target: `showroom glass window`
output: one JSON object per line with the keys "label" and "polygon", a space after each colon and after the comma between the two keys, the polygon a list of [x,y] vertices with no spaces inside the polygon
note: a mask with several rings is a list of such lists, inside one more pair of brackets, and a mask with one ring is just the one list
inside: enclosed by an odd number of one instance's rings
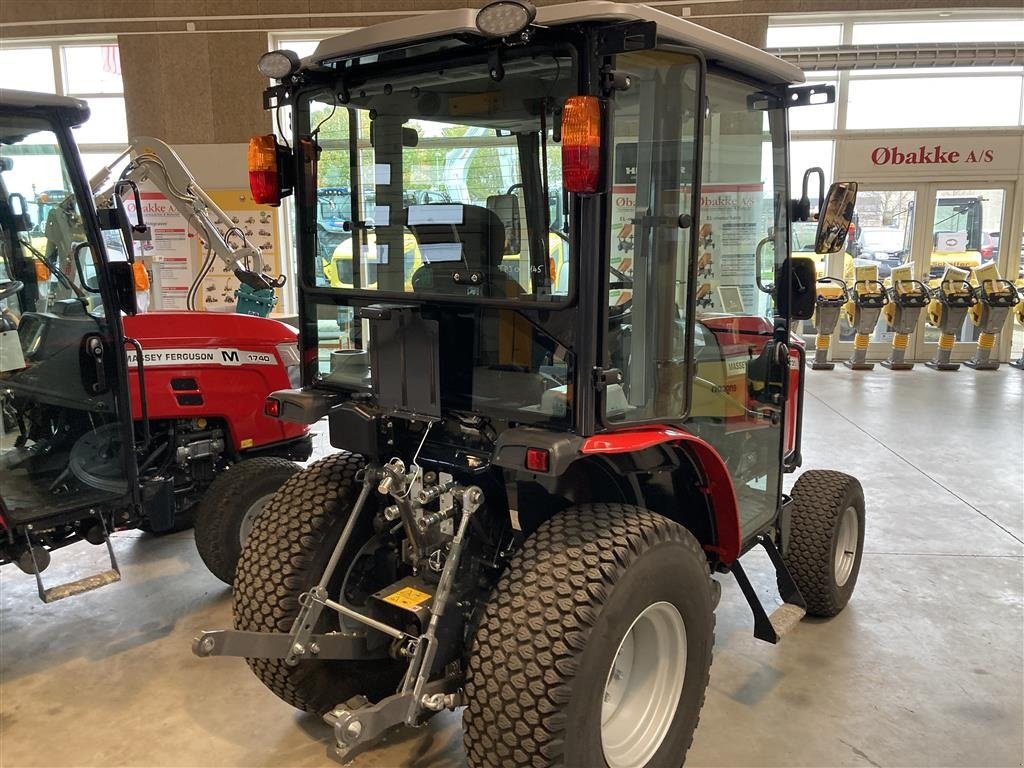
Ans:
{"label": "showroom glass window", "polygon": [[82,154],[85,173],[90,176],[112,161],[128,144],[128,133],[119,49],[114,40],[66,41],[21,43],[15,40],[5,39],[0,44],[0,87],[70,96],[88,101],[91,112],[90,120],[72,132]]}

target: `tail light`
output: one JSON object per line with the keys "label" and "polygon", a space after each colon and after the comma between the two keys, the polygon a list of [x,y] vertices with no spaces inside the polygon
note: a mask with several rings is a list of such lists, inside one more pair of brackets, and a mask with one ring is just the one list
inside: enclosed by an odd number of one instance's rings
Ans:
{"label": "tail light", "polygon": [[563,179],[564,189],[574,193],[592,193],[597,191],[601,174],[601,102],[596,96],[575,96],[567,99],[562,116],[562,147]]}
{"label": "tail light", "polygon": [[301,357],[296,343],[288,342],[276,346],[278,356],[285,368],[292,389],[301,387]]}
{"label": "tail light", "polygon": [[254,136],[249,141],[248,156],[248,166],[250,189],[254,202],[264,204],[279,205],[282,197],[281,180],[281,175],[278,163],[278,146],[274,135]]}
{"label": "tail light", "polygon": [[535,472],[546,473],[549,471],[550,463],[550,455],[548,450],[537,448],[527,448],[525,458],[525,465],[527,469]]}
{"label": "tail light", "polygon": [[273,397],[269,397],[265,400],[264,411],[265,415],[272,418],[279,418],[281,411],[281,405],[280,401]]}

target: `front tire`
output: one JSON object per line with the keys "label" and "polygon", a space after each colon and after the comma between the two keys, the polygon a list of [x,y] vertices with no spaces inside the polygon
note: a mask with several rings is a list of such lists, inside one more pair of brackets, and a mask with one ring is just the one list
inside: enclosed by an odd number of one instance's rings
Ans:
{"label": "front tire", "polygon": [[464,718],[466,753],[473,768],[564,765],[624,767],[680,766],[691,743],[708,683],[714,632],[714,599],[706,558],[697,540],[683,527],[646,509],[620,504],[595,504],[569,508],[542,525],[524,544],[497,585],[486,606],[470,650]]}
{"label": "front tire", "polygon": [[291,477],[302,468],[293,462],[277,457],[256,457],[233,464],[214,479],[200,500],[194,523],[196,545],[201,558],[213,575],[232,586],[243,543],[252,527],[253,522],[274,493]]}
{"label": "front tire", "polygon": [[863,552],[865,525],[865,507],[863,490],[858,480],[846,474],[829,470],[811,470],[802,474],[794,484],[791,494],[793,504],[789,544],[784,555],[784,560],[806,602],[809,616],[834,617],[844,608],[852,596],[858,576]]}

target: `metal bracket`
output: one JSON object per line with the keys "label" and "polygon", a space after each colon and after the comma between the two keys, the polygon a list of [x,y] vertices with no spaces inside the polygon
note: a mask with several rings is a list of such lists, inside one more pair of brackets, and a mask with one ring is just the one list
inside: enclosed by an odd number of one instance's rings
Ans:
{"label": "metal bracket", "polygon": [[786,89],[784,98],[772,93],[762,92],[750,95],[747,100],[749,109],[753,110],[764,111],[776,109],[788,109],[803,106],[835,103],[836,99],[835,86],[831,85],[813,84],[815,85],[793,86]]}
{"label": "metal bracket", "polygon": [[327,585],[331,579],[368,497],[379,478],[379,469],[369,465],[363,471],[363,486],[318,584],[308,593],[299,599],[303,602],[291,629],[292,647],[285,659],[286,664],[294,666],[306,649],[321,614],[328,601]]}
{"label": "metal bracket", "polygon": [[774,644],[778,643],[782,636],[802,619],[806,612],[806,603],[773,541],[767,536],[763,534],[757,537],[757,542],[765,549],[776,571],[777,581],[783,604],[769,616],[763,606],[739,561],[735,561],[730,568],[753,613],[755,638]]}
{"label": "metal bracket", "polygon": [[438,697],[437,693],[446,694],[447,681],[428,682],[437,649],[437,632],[440,620],[446,610],[455,574],[458,567],[466,533],[471,517],[483,505],[484,495],[480,488],[471,486],[455,492],[461,500],[462,514],[438,583],[433,604],[431,619],[426,632],[416,641],[411,660],[399,692],[371,706],[361,697],[343,703],[324,716],[324,720],[333,727],[336,743],[333,749],[333,755],[343,762],[348,762],[375,742],[387,729],[402,723],[413,726],[421,725],[423,717],[446,707],[460,706],[461,698],[456,695]]}
{"label": "metal bracket", "polygon": [[[251,658],[284,658],[294,651],[294,640],[291,634],[241,631],[235,630],[217,630],[203,632],[194,639],[192,645],[193,654],[199,657],[218,656],[227,656]],[[295,652],[298,658],[336,659],[343,660],[381,659],[389,656],[387,642],[373,649],[369,648],[368,637],[365,633],[328,633],[311,635],[301,653]]]}
{"label": "metal bracket", "polygon": [[597,389],[602,390],[614,384],[621,384],[623,381],[623,374],[621,370],[616,368],[604,368],[596,367],[593,372],[593,376],[594,384]]}
{"label": "metal bracket", "polygon": [[597,54],[602,56],[634,51],[654,49],[657,41],[657,23],[650,21],[633,21],[602,27],[598,33]]}

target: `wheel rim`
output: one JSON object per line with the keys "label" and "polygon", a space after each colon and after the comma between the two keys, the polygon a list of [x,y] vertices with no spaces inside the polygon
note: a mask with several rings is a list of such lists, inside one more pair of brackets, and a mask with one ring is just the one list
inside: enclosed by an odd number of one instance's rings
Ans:
{"label": "wheel rim", "polygon": [[267,502],[273,494],[266,494],[253,502],[245,512],[242,518],[239,529],[239,543],[243,548],[252,529],[255,519],[262,510]]}
{"label": "wheel rim", "polygon": [[852,573],[856,559],[859,535],[859,522],[856,509],[852,506],[848,506],[841,517],[837,534],[834,561],[835,580],[837,587],[843,587],[849,579]]}
{"label": "wheel rim", "polygon": [[601,737],[604,756],[609,768],[632,768],[647,764],[665,739],[677,711],[685,677],[687,647],[685,625],[677,608],[669,602],[658,602],[647,607],[634,621],[622,640],[606,677],[601,714]]}

